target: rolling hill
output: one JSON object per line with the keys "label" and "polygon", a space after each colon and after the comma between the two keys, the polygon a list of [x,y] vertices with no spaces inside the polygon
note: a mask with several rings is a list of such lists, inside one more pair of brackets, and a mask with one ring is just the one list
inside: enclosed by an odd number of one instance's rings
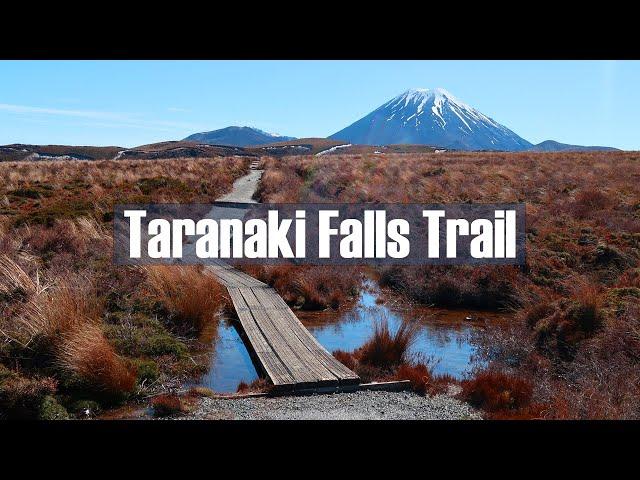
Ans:
{"label": "rolling hill", "polygon": [[294,140],[294,137],[282,136],[268,133],[253,127],[247,127],[231,126],[221,129],[207,132],[195,133],[185,138],[184,141],[189,141],[214,145],[234,146],[243,147],[267,144],[284,141]]}
{"label": "rolling hill", "polygon": [[527,150],[532,151],[548,152],[563,151],[614,151],[619,150],[613,147],[595,146],[582,146],[576,145],[566,144],[551,140],[547,140],[535,145]]}

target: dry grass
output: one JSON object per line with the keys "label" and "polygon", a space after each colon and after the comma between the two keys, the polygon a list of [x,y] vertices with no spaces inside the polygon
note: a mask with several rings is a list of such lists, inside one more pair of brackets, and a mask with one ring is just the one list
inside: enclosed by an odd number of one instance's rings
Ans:
{"label": "dry grass", "polygon": [[356,372],[363,382],[376,381],[403,380],[409,380],[412,391],[422,395],[434,395],[446,392],[449,385],[457,381],[448,375],[440,376],[433,374],[430,362],[421,361],[410,354],[411,345],[415,342],[417,334],[419,330],[417,322],[403,321],[395,331],[391,330],[385,318],[375,320],[374,330],[368,340],[359,348],[351,352],[337,350],[333,352],[333,356],[348,368]]}
{"label": "dry grass", "polygon": [[203,159],[179,158],[163,160],[48,161],[44,162],[0,162],[0,200],[4,200],[1,214],[15,225],[30,224],[42,224],[50,226],[58,219],[91,216],[99,220],[109,220],[114,204],[139,203],[210,203],[229,189],[234,180],[246,172],[248,168],[248,159],[222,158]]}
{"label": "dry grass", "polygon": [[434,395],[446,393],[450,385],[458,383],[456,379],[448,375],[435,375],[430,367],[424,363],[403,363],[396,369],[395,376],[395,380],[410,380],[411,390],[421,395]]}
{"label": "dry grass", "polygon": [[206,273],[200,268],[196,266],[176,266],[157,265],[144,267],[147,275],[147,281],[151,291],[151,295],[166,306],[174,316],[176,321],[200,333],[212,322],[218,319],[221,312],[228,301],[228,295],[226,289],[211,275]]}
{"label": "dry grass", "polygon": [[527,379],[510,374],[488,370],[478,372],[472,379],[461,382],[462,390],[459,396],[473,406],[486,412],[491,419],[529,419],[542,418],[545,407],[532,404],[533,386]]}
{"label": "dry grass", "polygon": [[116,394],[132,392],[135,386],[136,380],[135,372],[123,362],[106,339],[99,325],[91,324],[85,324],[72,329],[63,335],[61,344],[56,349],[56,363],[63,371],[73,374],[87,384],[109,394]]}
{"label": "dry grass", "polygon": [[382,369],[392,369],[409,361],[409,352],[412,345],[415,341],[419,330],[418,322],[402,321],[395,331],[391,330],[388,323],[385,319],[377,319],[374,324],[374,329],[371,338],[363,345],[358,350],[357,357],[360,362],[370,366]]}
{"label": "dry grass", "polygon": [[354,353],[341,350],[336,350],[332,352],[334,357],[348,368],[353,371],[355,371],[358,365],[358,361]]}
{"label": "dry grass", "polygon": [[33,281],[24,271],[19,265],[6,255],[0,255],[0,293],[8,298],[16,296],[37,293],[41,288],[37,280]]}
{"label": "dry grass", "polygon": [[276,266],[262,265],[260,266],[240,266],[242,270],[275,288],[285,301],[304,310],[319,310],[329,308],[337,309],[346,304],[356,296],[361,283],[361,274],[357,268],[349,267],[341,267],[339,276],[334,268],[325,266],[302,266],[280,265]]}
{"label": "dry grass", "polygon": [[164,417],[174,415],[185,412],[186,408],[180,397],[174,394],[164,394],[154,397],[151,403],[153,408],[153,415],[156,417]]}
{"label": "dry grass", "polygon": [[[235,158],[179,159],[170,160],[9,162],[0,164],[0,367],[10,369],[12,381],[0,380],[7,395],[28,395],[22,386],[37,383],[42,374],[53,375],[59,385],[47,403],[63,402],[73,411],[73,403],[78,395],[109,404],[124,394],[154,393],[160,384],[166,385],[202,371],[200,345],[189,333],[208,321],[208,313],[218,312],[215,294],[220,288],[210,280],[194,274],[193,282],[179,280],[187,293],[181,300],[174,290],[166,289],[162,295],[168,304],[160,309],[150,292],[144,271],[112,264],[111,212],[116,203],[191,202],[210,202],[230,189],[233,181],[248,170],[248,160]],[[28,408],[39,410],[35,400]]]}
{"label": "dry grass", "polygon": [[526,202],[527,254],[525,267],[431,267],[381,268],[381,282],[422,303],[448,306],[515,310],[514,321],[482,330],[477,337],[481,358],[489,362],[493,371],[523,379],[533,387],[529,405],[500,411],[500,418],[639,418],[640,365],[638,312],[640,297],[640,152],[479,153],[452,152],[441,154],[375,155],[342,155],[319,157],[294,157],[266,161],[267,172],[259,194],[263,201],[314,202],[414,202],[427,204],[457,202],[485,203],[500,202]]}
{"label": "dry grass", "polygon": [[72,276],[58,279],[58,283],[47,288],[41,288],[36,281],[32,281],[18,265],[6,258],[2,260],[3,269],[11,272],[11,281],[3,283],[13,285],[17,282],[27,295],[19,313],[5,333],[7,337],[25,346],[33,345],[36,350],[41,350],[52,356],[55,367],[67,375],[77,378],[84,386],[110,394],[117,394],[131,392],[135,384],[135,373],[125,364],[105,338],[101,326],[103,307],[97,296],[91,279]]}
{"label": "dry grass", "polygon": [[54,342],[60,336],[81,326],[88,325],[99,325],[101,320],[102,306],[96,295],[91,279],[70,276],[66,278],[60,278],[55,286],[38,292],[25,304],[22,315],[18,317],[16,326],[22,336],[27,335],[31,338],[43,337],[47,341]]}
{"label": "dry grass", "polygon": [[370,338],[360,347],[352,352],[337,350],[333,352],[334,357],[359,375],[364,382],[387,380],[394,378],[394,374],[401,365],[412,363],[412,359],[410,355],[410,348],[416,339],[418,331],[417,323],[409,321],[403,321],[393,332],[389,325],[387,319],[383,317],[375,319],[374,328]]}

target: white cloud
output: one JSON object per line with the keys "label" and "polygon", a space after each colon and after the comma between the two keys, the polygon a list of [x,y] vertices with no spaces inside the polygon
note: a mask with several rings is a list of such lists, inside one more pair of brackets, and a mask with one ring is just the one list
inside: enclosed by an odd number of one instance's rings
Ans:
{"label": "white cloud", "polygon": [[103,122],[102,126],[108,126],[111,128],[139,128],[162,131],[181,130],[198,130],[206,127],[186,122],[178,122],[159,120],[150,120],[144,119],[140,114],[132,114],[102,111],[67,109],[63,109],[0,103],[0,111],[23,116],[36,117],[73,117],[99,121]]}

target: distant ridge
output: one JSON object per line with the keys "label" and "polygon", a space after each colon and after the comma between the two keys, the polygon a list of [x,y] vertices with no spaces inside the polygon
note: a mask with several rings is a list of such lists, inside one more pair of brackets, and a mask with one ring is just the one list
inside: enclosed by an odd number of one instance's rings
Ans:
{"label": "distant ridge", "polygon": [[546,140],[528,149],[530,151],[548,152],[561,151],[619,151],[619,149],[613,147],[597,146],[581,146],[561,143],[553,140]]}
{"label": "distant ridge", "polygon": [[243,126],[230,126],[228,127],[211,131],[192,134],[182,140],[214,145],[235,146],[241,147],[250,146],[261,145],[270,143],[287,141],[296,139],[291,137],[268,133],[256,128]]}
{"label": "distant ridge", "polygon": [[98,147],[94,146],[49,145],[12,144],[8,145],[0,145],[0,161],[47,160],[88,160],[109,159],[114,157],[123,148],[115,146]]}

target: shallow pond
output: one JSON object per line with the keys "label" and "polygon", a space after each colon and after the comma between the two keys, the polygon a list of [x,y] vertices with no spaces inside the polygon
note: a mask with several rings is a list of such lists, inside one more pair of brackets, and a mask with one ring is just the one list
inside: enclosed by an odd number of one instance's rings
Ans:
{"label": "shallow pond", "polygon": [[[472,369],[474,349],[470,336],[474,329],[482,328],[485,322],[500,321],[505,315],[489,312],[429,308],[421,307],[403,308],[394,297],[381,292],[371,283],[367,281],[353,308],[342,312],[296,312],[301,321],[326,349],[331,352],[337,349],[351,351],[359,347],[371,336],[376,319],[386,318],[392,330],[396,329],[404,317],[420,323],[419,335],[412,348],[412,353],[432,359],[435,373],[448,374],[460,378]],[[213,346],[209,371],[196,383],[218,392],[235,392],[240,380],[249,383],[259,377],[246,348],[233,322],[224,320],[219,327]]]}

